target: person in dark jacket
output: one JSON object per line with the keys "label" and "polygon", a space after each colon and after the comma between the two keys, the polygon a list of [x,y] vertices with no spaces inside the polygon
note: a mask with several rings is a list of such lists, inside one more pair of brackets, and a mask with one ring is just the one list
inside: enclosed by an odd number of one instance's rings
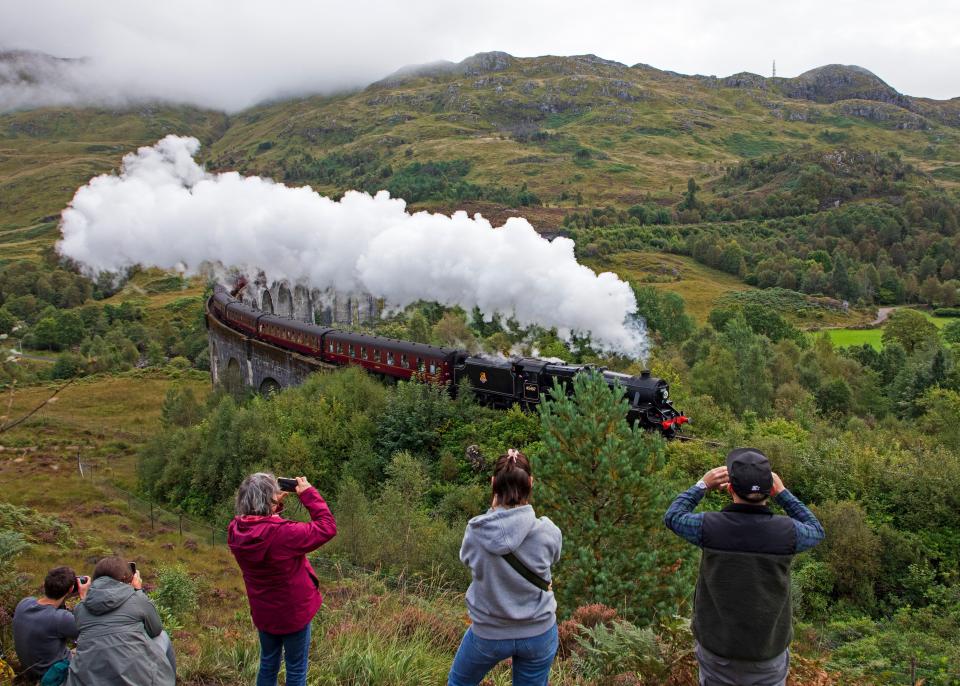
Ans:
{"label": "person in dark jacket", "polygon": [[67,686],[173,686],[175,682],[175,665],[170,642],[154,605],[143,592],[139,572],[134,572],[128,562],[119,557],[108,557],[99,561],[94,570],[93,581],[85,598],[74,610],[79,633],[76,652],[70,663]]}
{"label": "person in dark jacket", "polygon": [[[702,686],[784,686],[789,669],[789,646],[793,638],[790,580],[793,555],[816,546],[824,537],[824,530],[812,512],[785,488],[779,476],[772,472],[768,458],[755,448],[740,448],[728,454],[725,466],[712,469],[695,485],[677,497],[664,516],[665,525],[675,533],[703,550],[695,595],[692,627]],[[734,502],[718,512],[692,513],[707,491],[728,489]],[[774,515],[766,505],[771,497],[790,516]]]}
{"label": "person in dark jacket", "polygon": [[21,666],[22,673],[32,679],[40,679],[53,663],[71,657],[66,641],[77,638],[78,630],[74,614],[65,608],[65,600],[76,592],[83,601],[91,582],[89,578],[79,579],[71,567],[62,566],[50,570],[44,581],[43,594],[40,598],[26,597],[18,603],[13,616],[13,633],[15,649]]}
{"label": "person in dark jacket", "polygon": [[533,480],[528,460],[521,452],[511,449],[497,460],[492,481],[493,498],[490,510],[468,521],[460,552],[461,561],[471,569],[472,581],[466,593],[466,606],[472,623],[465,633],[448,676],[448,686],[476,686],[495,665],[505,659],[512,658],[513,686],[546,686],[557,649],[556,602],[551,584],[551,566],[559,560],[562,544],[561,531],[546,517],[537,518],[529,501]]}
{"label": "person in dark jacket", "polygon": [[325,501],[305,477],[297,477],[296,493],[312,519],[308,523],[286,520],[279,515],[286,492],[281,491],[273,474],[257,473],[246,477],[236,493],[236,515],[229,525],[228,544],[242,571],[253,621],[259,632],[261,657],[256,686],[276,686],[282,655],[286,663],[286,686],[303,686],[306,681],[312,620],[322,602],[318,579],[306,556],[333,538],[336,533],[336,523]]}

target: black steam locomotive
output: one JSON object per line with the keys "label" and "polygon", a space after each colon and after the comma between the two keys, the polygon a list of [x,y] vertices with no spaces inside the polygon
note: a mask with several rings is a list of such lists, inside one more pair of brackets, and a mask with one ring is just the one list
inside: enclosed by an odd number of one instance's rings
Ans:
{"label": "black steam locomotive", "polygon": [[627,420],[649,430],[658,430],[668,437],[675,436],[688,419],[669,402],[669,384],[645,371],[638,377],[584,365],[558,364],[534,358],[496,359],[469,355],[465,351],[345,331],[301,322],[262,312],[233,297],[219,286],[208,301],[208,314],[248,336],[340,366],[355,365],[389,378],[408,380],[417,375],[448,386],[455,391],[464,378],[481,403],[504,409],[515,404],[530,410],[558,383],[572,394],[573,378],[580,372],[591,368],[601,373],[611,386],[619,382],[629,404]]}

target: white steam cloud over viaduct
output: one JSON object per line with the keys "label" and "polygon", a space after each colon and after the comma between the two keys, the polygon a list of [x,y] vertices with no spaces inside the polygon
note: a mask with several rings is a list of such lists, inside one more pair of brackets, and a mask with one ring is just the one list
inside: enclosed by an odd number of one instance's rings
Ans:
{"label": "white steam cloud over viaduct", "polygon": [[270,281],[284,281],[309,290],[367,293],[398,308],[420,300],[480,309],[487,317],[497,313],[515,318],[519,324],[555,327],[561,336],[590,332],[595,345],[639,358],[647,357],[647,339],[631,317],[637,305],[630,286],[612,273],[597,274],[575,260],[573,242],[562,237],[548,242],[524,219],[512,218],[498,228],[480,216],[407,213],[405,202],[382,191],[373,196],[351,190],[336,202],[306,187],[293,188],[261,177],[208,173],[193,159],[200,146],[195,138],[169,136],[124,158],[120,175],[100,175],[79,189],[63,215],[60,253],[81,263],[91,273],[122,270],[136,264],[196,273],[208,263],[241,270],[253,279],[262,271]]}

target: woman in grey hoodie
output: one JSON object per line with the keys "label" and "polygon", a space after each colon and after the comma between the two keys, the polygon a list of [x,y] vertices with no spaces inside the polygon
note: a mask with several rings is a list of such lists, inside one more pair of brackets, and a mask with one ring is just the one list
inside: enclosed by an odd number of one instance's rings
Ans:
{"label": "woman in grey hoodie", "polygon": [[517,450],[511,449],[497,460],[492,480],[493,500],[490,510],[468,521],[460,553],[461,561],[471,569],[472,581],[466,594],[466,605],[472,624],[465,634],[449,673],[448,686],[476,686],[493,667],[504,659],[512,658],[513,686],[546,686],[558,643],[556,620],[556,602],[551,587],[551,566],[559,560],[562,542],[561,531],[546,517],[537,518],[529,501],[533,480],[528,459]]}

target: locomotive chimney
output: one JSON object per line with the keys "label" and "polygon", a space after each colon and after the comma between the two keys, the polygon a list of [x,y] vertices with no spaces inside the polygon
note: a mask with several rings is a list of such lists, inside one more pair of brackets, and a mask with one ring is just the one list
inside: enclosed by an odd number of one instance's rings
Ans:
{"label": "locomotive chimney", "polygon": [[651,374],[651,370],[643,370],[641,373],[641,378],[645,379],[650,378]]}

